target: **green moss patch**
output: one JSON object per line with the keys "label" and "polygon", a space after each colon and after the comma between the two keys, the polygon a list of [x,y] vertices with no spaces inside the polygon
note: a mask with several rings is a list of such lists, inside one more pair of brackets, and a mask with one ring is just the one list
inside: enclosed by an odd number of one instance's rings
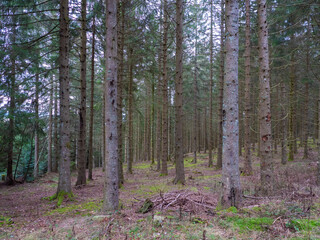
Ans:
{"label": "green moss patch", "polygon": [[10,226],[14,223],[12,219],[9,217],[4,216],[0,215],[0,227],[5,226]]}
{"label": "green moss patch", "polygon": [[196,178],[201,179],[205,179],[203,180],[209,179],[215,178],[213,179],[219,179],[223,176],[220,174],[215,174],[217,175],[213,175],[199,176]]}
{"label": "green moss patch", "polygon": [[95,212],[100,210],[102,206],[102,201],[98,202],[90,201],[92,202],[88,202],[80,204],[76,204],[68,205],[68,206],[55,209],[46,213],[46,215],[65,214],[72,214],[86,216],[92,215]]}
{"label": "green moss patch", "polygon": [[292,219],[287,222],[286,227],[287,227],[296,231],[309,231],[313,229],[313,228],[320,227],[320,219],[315,220],[313,219]]}
{"label": "green moss patch", "polygon": [[148,162],[144,163],[140,163],[136,165],[133,166],[134,169],[149,169],[150,167],[150,163]]}
{"label": "green moss patch", "polygon": [[225,221],[229,223],[232,223],[235,227],[239,228],[240,232],[255,231],[261,231],[265,230],[265,227],[268,226],[272,225],[272,224],[274,220],[271,218],[266,217],[258,218],[244,218],[237,216],[233,216],[231,217],[227,217]]}

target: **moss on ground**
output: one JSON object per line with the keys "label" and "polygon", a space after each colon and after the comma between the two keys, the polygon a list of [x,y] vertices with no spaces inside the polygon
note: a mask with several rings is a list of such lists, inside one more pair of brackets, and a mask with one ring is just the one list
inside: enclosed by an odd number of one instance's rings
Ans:
{"label": "moss on ground", "polygon": [[214,174],[216,175],[211,175],[201,176],[195,177],[198,179],[204,179],[205,180],[214,178],[219,179],[223,176],[220,174]]}
{"label": "moss on ground", "polygon": [[56,193],[52,196],[45,198],[44,199],[52,201],[55,200],[57,200],[57,206],[59,207],[62,203],[65,198],[70,198],[68,199],[73,200],[74,194],[72,192],[70,193],[63,191],[58,191],[60,192]]}
{"label": "moss on ground", "polygon": [[292,219],[287,222],[286,227],[287,227],[296,231],[310,231],[316,228],[320,227],[320,218],[318,219]]}
{"label": "moss on ground", "polygon": [[272,225],[272,224],[274,220],[273,218],[264,217],[258,218],[252,218],[236,216],[230,216],[232,217],[227,217],[224,221],[229,222],[227,223],[232,223],[234,227],[238,228],[240,233],[246,232],[249,231],[264,231],[266,227]]}
{"label": "moss on ground", "polygon": [[65,207],[58,208],[48,212],[45,214],[47,215],[64,214],[62,215],[75,214],[79,214],[83,216],[91,215],[100,210],[102,205],[102,201],[98,202],[94,201],[89,201],[91,202],[87,202],[80,204],[71,204]]}
{"label": "moss on ground", "polygon": [[0,215],[0,227],[5,226],[10,226],[14,223],[12,219],[11,218],[11,217]]}
{"label": "moss on ground", "polygon": [[150,169],[151,165],[150,166],[150,162],[144,162],[146,163],[142,162],[144,163],[139,163],[133,166],[134,169]]}

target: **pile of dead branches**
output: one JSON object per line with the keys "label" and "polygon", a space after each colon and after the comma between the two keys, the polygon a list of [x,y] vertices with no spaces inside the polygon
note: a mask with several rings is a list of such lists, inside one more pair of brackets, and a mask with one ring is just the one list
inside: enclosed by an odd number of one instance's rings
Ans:
{"label": "pile of dead branches", "polygon": [[210,211],[214,211],[216,207],[216,198],[213,196],[207,195],[200,192],[194,192],[187,190],[183,190],[181,191],[173,191],[168,193],[164,193],[160,192],[158,196],[150,199],[153,203],[153,209],[164,210],[169,209],[174,210],[178,210],[188,212]]}

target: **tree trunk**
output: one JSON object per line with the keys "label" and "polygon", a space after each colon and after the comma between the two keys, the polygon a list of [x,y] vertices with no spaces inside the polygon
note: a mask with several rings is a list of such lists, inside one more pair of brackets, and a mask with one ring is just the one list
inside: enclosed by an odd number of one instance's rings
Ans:
{"label": "tree trunk", "polygon": [[240,183],[239,160],[239,125],[238,116],[239,118],[238,109],[238,62],[239,40],[238,29],[239,31],[238,18],[238,0],[230,0],[226,2],[226,35],[228,36],[226,39],[226,60],[225,71],[226,75],[224,88],[225,92],[223,100],[224,107],[223,112],[224,116],[223,121],[223,127],[224,131],[222,176],[223,192],[221,203],[224,207],[228,207],[232,206],[239,207],[241,202],[241,188]]}
{"label": "tree trunk", "polygon": [[59,70],[60,92],[60,150],[59,173],[59,179],[57,192],[56,197],[67,194],[72,195],[71,188],[70,163],[70,150],[71,146],[70,137],[70,113],[69,84],[69,5],[69,0],[60,0],[60,40],[59,63],[60,63]]}
{"label": "tree trunk", "polygon": [[80,57],[80,69],[81,67],[80,75],[81,87],[80,96],[79,125],[78,148],[77,158],[78,160],[78,174],[76,184],[76,186],[81,185],[86,185],[86,159],[87,161],[86,154],[86,56],[86,44],[87,40],[86,33],[86,16],[87,0],[81,0],[81,36]]}
{"label": "tree trunk", "polygon": [[[34,168],[33,175],[35,179],[38,178],[39,170],[39,133],[38,135],[39,129],[39,75],[37,72],[35,79],[36,77],[35,88],[36,88],[35,93],[35,143]],[[40,66],[39,65],[38,63],[36,67]],[[37,58],[39,56],[38,54]]]}
{"label": "tree trunk", "polygon": [[167,165],[168,153],[168,93],[167,64],[167,51],[168,45],[167,47],[168,35],[168,25],[169,27],[168,18],[168,13],[167,0],[164,0],[164,21],[163,26],[164,30],[163,35],[163,66],[162,93],[162,143],[161,174],[163,175],[167,175],[168,173]]}
{"label": "tree trunk", "polygon": [[[316,182],[317,185],[320,186],[320,126],[318,129],[318,134],[319,138],[317,139],[318,149],[318,154],[317,165]],[[318,98],[318,123],[320,123],[320,84],[319,86],[319,90],[318,88],[319,93]]]}
{"label": "tree trunk", "polygon": [[224,84],[224,40],[225,36],[224,27],[225,22],[224,15],[224,0],[221,0],[221,19],[220,26],[221,30],[220,39],[220,69],[219,90],[219,99],[218,120],[218,149],[217,160],[217,164],[216,168],[219,169],[223,168],[222,167],[222,158],[223,138],[223,104]]}
{"label": "tree trunk", "polygon": [[90,119],[89,132],[88,161],[88,178],[89,180],[93,180],[92,172],[93,168],[93,136],[94,116],[94,90],[95,70],[95,16],[93,17],[92,32],[92,41],[91,70],[91,86],[90,105]]}
{"label": "tree trunk", "polygon": [[118,140],[119,162],[119,186],[120,186],[124,183],[123,166],[122,167],[123,159],[123,150],[122,146],[124,141],[123,142],[122,129],[122,109],[123,105],[122,103],[123,95],[122,91],[123,87],[123,70],[124,42],[124,13],[125,15],[124,8],[124,2],[126,1],[122,1],[118,0],[118,13],[117,15],[119,23],[118,26],[118,54],[119,64],[117,92],[118,93],[117,98],[117,102],[118,106],[117,110],[118,118],[118,126],[117,124],[118,132]]}
{"label": "tree trunk", "polygon": [[128,142],[128,154],[127,167],[127,171],[130,175],[131,174],[133,173],[132,169],[133,159],[133,140],[134,142],[133,135],[133,56],[133,49],[131,48],[130,47],[128,59],[129,61],[129,74],[128,93]]}
{"label": "tree trunk", "polygon": [[271,193],[273,189],[273,171],[272,148],[271,118],[270,101],[270,86],[269,63],[268,36],[267,15],[266,0],[259,0],[258,3],[259,42],[259,71],[260,93],[260,102],[259,106],[260,110],[259,114],[260,122],[260,152],[261,158],[260,171],[261,187],[262,193],[267,194]]}
{"label": "tree trunk", "polygon": [[288,161],[293,161],[294,159],[295,131],[295,106],[296,105],[295,102],[295,76],[293,62],[294,58],[294,54],[292,51],[291,56],[291,58],[292,64],[290,68],[290,88],[289,99],[290,103],[289,118],[289,154]]}
{"label": "tree trunk", "polygon": [[[9,119],[8,140],[8,144],[7,155],[8,153],[7,169],[6,184],[9,185],[13,185],[14,183],[13,172],[13,147],[15,135],[15,129],[14,131],[15,125],[15,110],[16,106],[15,102],[16,86],[16,55],[14,50],[13,48],[11,49],[10,60],[11,64],[10,81],[8,88],[9,89],[10,89],[9,95],[10,99],[9,110],[8,109],[9,115]],[[16,41],[16,27],[14,26],[16,22],[14,16],[12,20],[13,22],[13,28],[11,38],[11,43],[13,47]]]}
{"label": "tree trunk", "polygon": [[[195,50],[194,57],[194,70],[193,89],[193,124],[194,122],[193,129],[194,127],[193,136],[193,149],[194,157],[192,163],[197,163],[197,159],[198,141],[198,115],[198,92],[197,65],[197,39],[198,35],[197,22],[197,14],[196,12],[195,23],[195,39],[194,52]],[[197,8],[197,0],[195,0],[195,4]]]}
{"label": "tree trunk", "polygon": [[102,211],[105,212],[118,210],[119,206],[119,164],[118,146],[117,109],[117,71],[118,73],[117,64],[117,2],[113,0],[106,0],[106,72],[105,107],[106,145],[106,154],[105,156],[106,166],[104,188],[104,199]]}
{"label": "tree trunk", "polygon": [[[286,165],[288,156],[287,155],[287,121],[286,108],[284,103],[282,103],[281,106],[281,163]],[[283,81],[281,84],[281,97],[285,102],[285,99],[287,99],[286,93],[285,84]]]}
{"label": "tree trunk", "polygon": [[155,146],[155,132],[154,128],[155,124],[155,96],[154,91],[155,93],[154,75],[153,74],[151,89],[151,97],[152,101],[151,112],[151,133],[150,131],[151,137],[151,164],[152,166],[155,162],[154,160]]}
{"label": "tree trunk", "polygon": [[251,55],[250,46],[250,0],[246,0],[246,18],[245,43],[246,41],[245,50],[245,116],[244,123],[245,121],[244,132],[244,171],[246,175],[251,175],[252,173],[251,151],[250,146],[250,129],[251,121],[250,117],[251,111],[250,90],[251,84],[251,76],[250,71],[251,67],[250,58]]}
{"label": "tree trunk", "polygon": [[[58,115],[59,117],[58,110],[58,85],[59,84],[55,83],[54,98],[54,111],[53,128],[54,137],[53,135],[54,141],[54,158],[52,164],[52,170],[53,172],[57,172],[58,171],[58,167],[60,152],[58,134],[59,131],[58,126]],[[56,80],[54,79],[53,79],[54,81]]]}
{"label": "tree trunk", "polygon": [[310,51],[309,47],[310,29],[309,18],[308,20],[307,39],[307,44],[306,63],[306,73],[307,79],[305,85],[305,103],[304,114],[305,118],[304,127],[304,154],[303,159],[307,159],[308,157],[308,145],[309,127],[309,123],[308,125],[309,117],[308,119],[309,113],[309,80],[310,82],[309,76],[310,56],[309,57]]}
{"label": "tree trunk", "polygon": [[47,171],[48,173],[52,172],[52,114],[53,96],[53,81],[50,87],[50,92],[49,109],[49,115],[48,132],[48,147],[47,164],[48,164]]}
{"label": "tree trunk", "polygon": [[210,10],[210,101],[209,120],[209,134],[208,149],[209,153],[208,160],[208,167],[212,167],[213,165],[213,156],[212,152],[213,148],[213,83],[214,85],[213,78],[213,3],[211,0],[210,7],[211,7]]}
{"label": "tree trunk", "polygon": [[[150,125],[151,127],[150,120],[150,106],[149,101],[145,101],[145,105],[144,124],[144,143],[143,150],[144,148],[144,153],[143,157],[144,161],[149,161],[150,159]],[[146,99],[150,99],[149,84],[148,80],[145,80],[145,85],[144,83],[146,90]]]}
{"label": "tree trunk", "polygon": [[202,132],[203,134],[203,146],[204,154],[206,154],[206,151],[208,147],[208,140],[207,127],[208,129],[207,124],[207,107],[205,107],[204,110],[204,124]]}
{"label": "tree trunk", "polygon": [[182,64],[183,58],[183,0],[177,0],[176,3],[176,64],[175,89],[175,158],[176,166],[175,164],[176,175],[174,181],[175,184],[179,183],[184,184],[185,182],[184,164],[183,153],[183,127],[182,123],[183,119],[183,75],[182,77],[183,71],[183,62]]}

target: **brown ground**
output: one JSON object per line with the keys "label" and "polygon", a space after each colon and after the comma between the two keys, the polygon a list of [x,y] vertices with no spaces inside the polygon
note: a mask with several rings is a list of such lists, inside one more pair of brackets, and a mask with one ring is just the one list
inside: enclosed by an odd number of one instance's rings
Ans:
{"label": "brown ground", "polygon": [[[55,194],[58,178],[57,174],[48,174],[42,178],[32,183],[18,184],[12,187],[0,185],[0,239],[231,239],[235,237],[239,239],[286,239],[290,238],[301,239],[320,239],[320,189],[315,186],[316,162],[316,154],[312,152],[309,159],[303,160],[301,151],[295,156],[296,160],[283,167],[275,154],[276,190],[273,197],[268,198],[257,196],[259,179],[259,163],[257,157],[253,156],[254,176],[241,176],[243,192],[245,196],[242,209],[235,211],[231,209],[224,211],[220,210],[218,203],[221,181],[221,171],[207,168],[207,154],[200,154],[199,162],[195,165],[191,164],[191,155],[185,159],[187,182],[185,186],[171,184],[174,177],[174,166],[169,163],[169,175],[164,177],[152,169],[147,162],[135,163],[134,174],[125,176],[126,181],[120,192],[121,204],[123,208],[120,212],[111,216],[99,216],[103,189],[103,172],[99,169],[94,169],[94,180],[81,188],[72,187],[76,198],[72,201],[65,201],[58,209],[55,202],[42,199]],[[244,219],[270,217],[274,220],[272,224],[266,225],[260,224],[257,229],[243,229],[229,219]],[[158,205],[150,212],[145,214],[135,213],[147,197]],[[293,226],[290,221],[295,219],[310,220],[315,226],[308,222],[307,228]],[[76,173],[73,173],[72,181],[73,187],[76,179]]]}

